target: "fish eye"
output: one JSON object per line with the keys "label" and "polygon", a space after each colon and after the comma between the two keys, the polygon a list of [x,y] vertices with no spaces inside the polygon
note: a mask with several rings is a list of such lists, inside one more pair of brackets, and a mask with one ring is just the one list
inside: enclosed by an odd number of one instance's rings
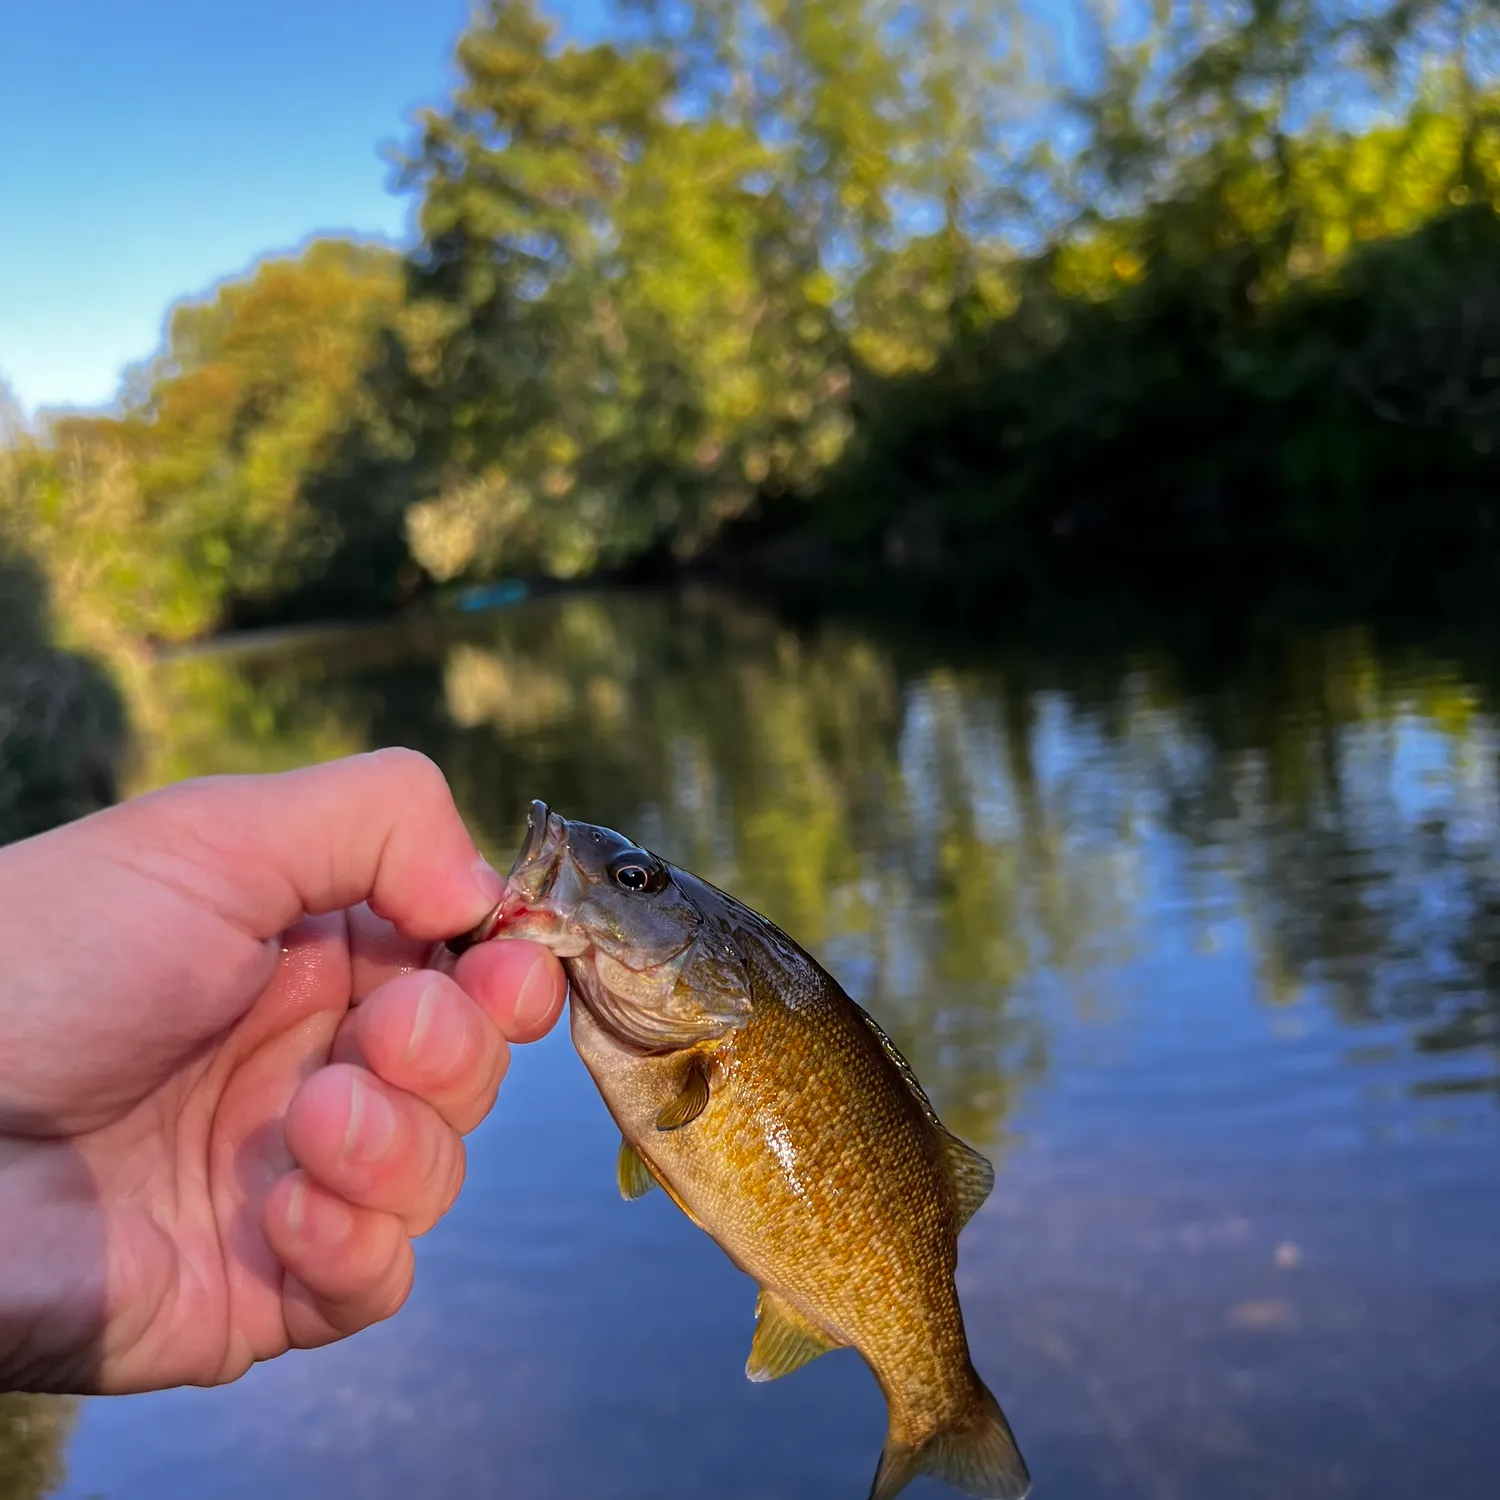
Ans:
{"label": "fish eye", "polygon": [[636,892],[654,892],[664,887],[666,883],[665,873],[651,857],[639,851],[629,851],[613,860],[608,868],[608,873],[615,883],[627,891]]}

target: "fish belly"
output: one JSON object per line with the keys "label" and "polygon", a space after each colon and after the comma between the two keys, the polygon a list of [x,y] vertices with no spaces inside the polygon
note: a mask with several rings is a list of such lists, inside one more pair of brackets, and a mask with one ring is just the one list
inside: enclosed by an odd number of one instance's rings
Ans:
{"label": "fish belly", "polygon": [[678,1206],[751,1278],[792,1305],[837,1343],[859,1351],[890,1398],[908,1395],[924,1412],[941,1410],[966,1391],[967,1353],[951,1270],[951,1251],[931,1216],[877,1192],[879,1163],[860,1174],[837,1195],[828,1194],[828,1144],[814,1122],[794,1131],[750,1091],[731,1085],[716,1094],[704,1115],[680,1131],[658,1132],[655,1119],[676,1094],[682,1069],[680,1059],[639,1057],[620,1049],[583,1004],[572,1001],[573,1040],[618,1127]]}

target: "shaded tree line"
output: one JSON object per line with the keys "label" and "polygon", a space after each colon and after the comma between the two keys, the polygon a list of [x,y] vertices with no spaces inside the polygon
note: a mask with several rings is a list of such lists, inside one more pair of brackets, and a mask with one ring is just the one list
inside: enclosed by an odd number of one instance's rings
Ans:
{"label": "shaded tree line", "polygon": [[[45,576],[0,514],[0,842],[24,837],[112,802],[125,744],[125,710],[118,687],[104,665],[88,654],[57,645]],[[13,481],[14,456],[0,448],[0,493]]]}

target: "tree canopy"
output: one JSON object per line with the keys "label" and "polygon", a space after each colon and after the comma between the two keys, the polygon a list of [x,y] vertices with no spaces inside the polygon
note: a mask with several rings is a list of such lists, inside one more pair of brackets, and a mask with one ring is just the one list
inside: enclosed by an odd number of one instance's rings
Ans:
{"label": "tree canopy", "polygon": [[1500,327],[1485,263],[1500,171],[1494,0],[1220,0],[1037,8],[1017,0],[626,0],[602,41],[561,38],[535,0],[487,0],[458,44],[452,97],[422,113],[396,157],[400,180],[416,202],[417,239],[408,249],[318,239],[176,308],[160,353],[128,377],[117,414],[25,425],[6,418],[8,534],[43,565],[63,624],[84,640],[191,638],[228,622],[389,608],[426,582],[533,572],[571,578],[644,560],[691,560],[768,517],[867,560],[957,554],[982,573],[1027,565],[1040,537],[1074,535],[1087,514],[1109,512],[1111,533],[1191,530],[1184,513],[1119,496],[1122,480],[1176,498],[1218,494],[1251,445],[1283,539],[1365,527],[1395,431],[1461,489],[1482,492],[1492,447],[1490,333]]}

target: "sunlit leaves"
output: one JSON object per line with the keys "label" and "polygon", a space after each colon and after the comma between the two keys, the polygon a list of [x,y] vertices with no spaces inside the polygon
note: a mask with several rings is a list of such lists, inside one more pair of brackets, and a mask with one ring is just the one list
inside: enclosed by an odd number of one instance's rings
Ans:
{"label": "sunlit leaves", "polygon": [[[863,358],[884,370],[922,368],[953,334],[953,308],[981,284],[969,237],[989,209],[985,171],[996,150],[983,102],[1007,65],[997,9],[946,3],[917,9],[876,0],[640,7],[640,45],[556,45],[535,10],[510,0],[488,6],[458,49],[464,78],[447,110],[426,115],[406,170],[423,195],[418,297],[463,309],[438,354],[420,356],[445,436],[411,534],[441,570],[534,567],[568,574],[662,548],[687,557],[761,497],[811,490],[842,453],[851,431],[852,368]],[[476,514],[481,489],[498,502],[487,519]]]}
{"label": "sunlit leaves", "polygon": [[211,299],[182,304],[173,315],[166,348],[146,373],[123,427],[138,482],[159,531],[187,555],[218,596],[267,594],[294,586],[305,563],[333,544],[308,501],[307,484],[332,458],[337,444],[369,404],[361,386],[381,332],[394,321],[401,299],[400,261],[390,250],[323,240],[295,259],[265,261],[247,280],[225,284]]}
{"label": "sunlit leaves", "polygon": [[[569,578],[643,559],[693,559],[745,515],[791,516],[843,541],[881,537],[889,554],[940,554],[936,510],[956,511],[980,543],[973,565],[993,569],[1012,548],[998,526],[1022,502],[1068,533],[1072,459],[1203,395],[1348,389],[1382,421],[1455,423],[1473,453],[1494,445],[1481,365],[1448,379],[1440,351],[1471,288],[1411,264],[1432,304],[1370,297],[1363,344],[1349,332],[1344,293],[1369,283],[1363,251],[1432,224],[1451,206],[1495,201],[1500,172],[1490,0],[1424,0],[1383,9],[1343,0],[1229,0],[1127,7],[1081,3],[1066,15],[970,0],[635,0],[607,43],[564,42],[535,0],[488,0],[460,40],[452,98],[421,115],[401,163],[421,237],[409,255],[332,240],[266,263],[175,310],[162,352],[126,382],[123,417],[60,423],[12,468],[28,546],[47,566],[63,624],[86,640],[193,637],[227,621],[391,606],[427,581],[531,570]],[[1277,483],[1359,487],[1362,448],[1307,425],[1278,439]],[[1141,437],[1160,491],[1180,486],[1173,442]],[[1296,518],[1301,537],[1326,542],[1345,518],[1311,511]],[[1115,475],[1141,464],[1128,453],[1100,462]],[[1422,382],[1460,396],[1424,402]]]}

